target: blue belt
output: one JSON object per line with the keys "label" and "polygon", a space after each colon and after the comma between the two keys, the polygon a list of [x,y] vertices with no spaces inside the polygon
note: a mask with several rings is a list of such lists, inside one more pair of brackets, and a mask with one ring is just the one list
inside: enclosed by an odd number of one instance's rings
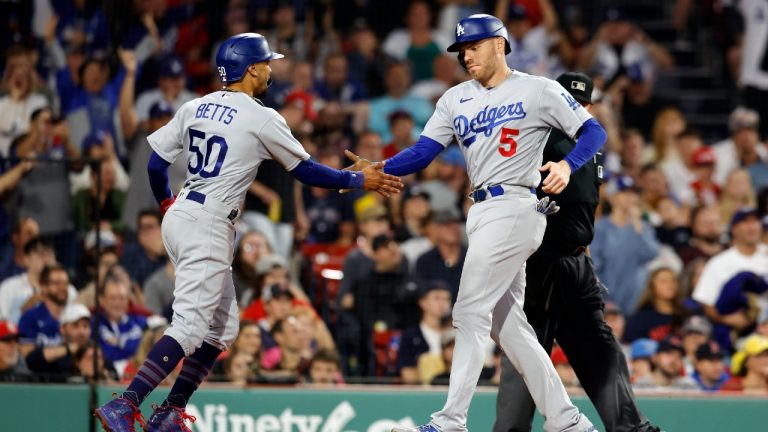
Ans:
{"label": "blue belt", "polygon": [[[188,190],[186,198],[188,199],[197,202],[202,205],[204,205],[206,200],[206,195],[202,193],[192,190]],[[239,212],[237,209],[233,209],[227,217],[230,221],[234,221],[237,216]]]}
{"label": "blue belt", "polygon": [[[504,195],[505,191],[503,185],[493,185],[486,188],[478,188],[473,191],[468,196],[473,199],[474,202],[481,202],[485,200],[489,199],[493,197]],[[530,190],[532,194],[535,194],[536,192],[535,188],[531,187]]]}

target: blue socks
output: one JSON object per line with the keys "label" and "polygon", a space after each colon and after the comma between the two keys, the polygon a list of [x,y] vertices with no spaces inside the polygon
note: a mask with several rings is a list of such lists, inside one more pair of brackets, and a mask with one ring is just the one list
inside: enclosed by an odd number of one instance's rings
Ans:
{"label": "blue socks", "polygon": [[122,396],[138,407],[146,398],[175,368],[184,357],[184,351],[178,342],[174,339],[168,336],[163,336],[153,347],[144,363]]}
{"label": "blue socks", "polygon": [[194,353],[185,359],[180,373],[163,405],[168,405],[180,408],[184,408],[192,395],[210,372],[217,358],[223,351],[206,342],[204,342]]}

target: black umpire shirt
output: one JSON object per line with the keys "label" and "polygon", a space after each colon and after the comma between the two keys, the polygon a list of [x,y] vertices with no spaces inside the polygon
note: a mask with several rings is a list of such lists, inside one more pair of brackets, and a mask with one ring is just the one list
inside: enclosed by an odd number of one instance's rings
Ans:
{"label": "black umpire shirt", "polygon": [[[599,153],[572,174],[568,185],[560,195],[550,195],[550,199],[555,200],[560,209],[556,214],[548,216],[546,229],[540,251],[561,254],[569,254],[581,247],[587,247],[591,242],[594,235],[594,218],[599,199],[599,186],[603,178],[602,153]],[[544,149],[543,162],[559,162],[575,147],[575,142],[559,130],[553,128]],[[536,192],[540,199],[548,195],[539,187]]]}

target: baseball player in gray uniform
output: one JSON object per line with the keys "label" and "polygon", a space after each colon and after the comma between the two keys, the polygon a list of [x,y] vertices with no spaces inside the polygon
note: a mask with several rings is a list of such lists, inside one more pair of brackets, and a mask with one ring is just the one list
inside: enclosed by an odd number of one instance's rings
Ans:
{"label": "baseball player in gray uniform", "polygon": [[[559,193],[566,187],[571,173],[593,157],[606,141],[605,131],[558,82],[510,70],[506,65],[505,56],[510,50],[506,29],[501,21],[489,15],[473,15],[459,22],[456,28],[456,42],[447,49],[459,53],[459,59],[473,78],[450,89],[441,97],[418,142],[386,161],[385,173],[404,175],[423,169],[455,138],[465,155],[469,178],[474,188],[466,226],[469,244],[453,315],[456,338],[447,401],[443,409],[433,414],[430,423],[415,428],[395,427],[392,432],[443,432],[466,431],[467,412],[482,368],[487,339],[492,337],[524,377],[533,399],[545,418],[545,431],[593,431],[594,426],[570,401],[549,357],[541,347],[523,312],[526,259],[540,246],[546,225],[546,215],[558,209],[547,200],[537,201],[535,190],[541,180],[540,172],[549,171],[542,185],[548,193]],[[553,127],[578,141],[573,150],[562,162],[550,162],[541,167],[543,148]],[[357,159],[356,166],[365,166],[367,162]]]}
{"label": "baseball player in gray uniform", "polygon": [[[137,375],[122,395],[95,411],[106,430],[113,432],[134,431],[136,419],[149,431],[189,431],[183,421],[189,418],[184,409],[190,397],[210,371],[216,359],[237,337],[239,314],[231,272],[236,221],[240,207],[262,161],[272,159],[280,163],[298,180],[314,186],[330,188],[359,188],[376,191],[386,196],[399,192],[403,185],[397,177],[382,173],[383,164],[367,166],[361,171],[339,171],[314,162],[292,135],[284,119],[276,111],[265,107],[255,96],[267,90],[270,78],[269,62],[284,56],[270,51],[265,37],[253,32],[232,36],[223,43],[217,54],[217,67],[225,88],[184,104],[169,123],[148,137],[153,152],[148,167],[151,186],[162,211],[167,212],[162,224],[163,241],[176,271],[172,324],[165,334],[152,349]],[[147,396],[183,359],[182,369],[165,402],[155,410],[145,426],[138,407]],[[167,168],[178,156],[187,160],[188,174],[184,189],[174,198],[168,186]]]}

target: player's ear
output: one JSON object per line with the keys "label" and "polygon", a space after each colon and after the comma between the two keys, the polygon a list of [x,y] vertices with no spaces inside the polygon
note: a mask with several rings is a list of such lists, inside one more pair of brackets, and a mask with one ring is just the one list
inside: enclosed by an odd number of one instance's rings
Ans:
{"label": "player's ear", "polygon": [[251,75],[255,77],[258,76],[257,70],[256,68],[256,64],[250,64],[247,70]]}

